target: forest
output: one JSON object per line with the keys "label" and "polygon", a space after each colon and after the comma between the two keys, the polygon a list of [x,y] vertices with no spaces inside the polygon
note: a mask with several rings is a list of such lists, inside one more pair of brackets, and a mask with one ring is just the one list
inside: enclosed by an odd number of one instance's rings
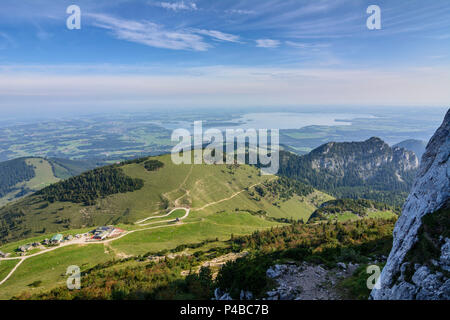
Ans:
{"label": "forest", "polygon": [[314,212],[312,214],[308,221],[310,222],[314,221],[323,220],[327,220],[327,215],[333,214],[337,214],[347,212],[351,212],[359,217],[363,217],[367,216],[368,209],[375,209],[381,211],[385,211],[389,210],[400,214],[400,211],[386,204],[364,199],[337,199],[335,200],[331,200],[324,203]]}
{"label": "forest", "polygon": [[0,162],[0,198],[11,192],[13,187],[19,183],[25,181],[32,179],[35,175],[34,167],[27,164],[24,158],[18,158],[20,159],[9,160],[11,161]]}
{"label": "forest", "polygon": [[133,179],[125,175],[119,167],[112,165],[86,172],[80,175],[51,185],[37,192],[36,194],[42,196],[43,199],[52,203],[56,201],[62,201],[78,203],[83,203],[86,205],[92,205],[99,198],[118,193],[123,193],[138,190],[143,187],[143,179]]}
{"label": "forest", "polygon": [[[373,170],[371,176],[363,177],[365,172],[361,172],[361,163],[369,164],[371,159],[367,159],[362,162],[346,163],[344,158],[345,167],[334,170],[322,168],[319,170],[313,169],[312,162],[316,156],[315,151],[305,156],[298,156],[288,152],[280,151],[280,166],[279,175],[284,176],[298,180],[313,187],[326,192],[338,198],[351,198],[355,199],[362,198],[373,200],[380,202],[384,202],[397,207],[401,207],[408,193],[416,174],[416,170],[405,171],[401,173],[402,177],[398,179],[398,169],[394,163],[387,163],[377,170]],[[357,148],[354,150],[348,150],[348,154],[360,151],[357,144],[348,144],[347,149]],[[337,163],[342,160],[339,151],[344,152],[340,149],[335,153],[327,157],[334,157]]]}

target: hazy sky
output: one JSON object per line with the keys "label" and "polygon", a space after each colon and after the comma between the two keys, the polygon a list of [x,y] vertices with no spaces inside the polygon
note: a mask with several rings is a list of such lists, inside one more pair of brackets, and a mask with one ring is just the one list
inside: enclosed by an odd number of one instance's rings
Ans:
{"label": "hazy sky", "polygon": [[[74,110],[129,109],[171,106],[233,107],[251,106],[352,105],[378,105],[445,106],[450,104],[450,0],[394,0],[386,1],[370,0],[197,0],[192,1],[58,0],[0,0],[0,108],[4,114]],[[66,26],[66,7],[76,3],[81,9],[81,30],[69,30]],[[381,9],[381,30],[369,30],[366,25],[368,5],[378,5]]]}

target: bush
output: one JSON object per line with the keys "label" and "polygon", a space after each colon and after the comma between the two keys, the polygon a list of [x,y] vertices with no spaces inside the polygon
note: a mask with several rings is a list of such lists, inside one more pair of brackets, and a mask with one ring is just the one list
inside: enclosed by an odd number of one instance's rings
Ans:
{"label": "bush", "polygon": [[156,160],[149,160],[144,163],[145,170],[146,169],[148,171],[155,171],[163,167],[164,165],[165,164],[160,161]]}

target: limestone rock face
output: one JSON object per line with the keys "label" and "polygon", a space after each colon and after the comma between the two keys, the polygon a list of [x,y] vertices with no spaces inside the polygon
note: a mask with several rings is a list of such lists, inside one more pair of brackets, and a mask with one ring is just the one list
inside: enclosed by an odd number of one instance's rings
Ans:
{"label": "limestone rock face", "polygon": [[[422,224],[422,217],[428,214],[432,214],[441,208],[448,206],[450,195],[450,170],[449,166],[450,146],[450,111],[449,109],[441,126],[431,139],[422,158],[421,164],[411,192],[407,199],[400,217],[396,224],[393,235],[393,246],[386,265],[383,270],[379,280],[380,289],[372,289],[371,298],[376,299],[448,299],[450,293],[449,289],[450,282],[441,272],[433,273],[427,266],[415,265],[411,281],[405,281],[405,272],[408,262],[404,259],[418,239],[418,232]],[[450,270],[450,239],[442,239],[441,255],[439,260],[432,263],[444,270]]]}
{"label": "limestone rock face", "polygon": [[401,176],[406,172],[416,170],[419,165],[419,161],[414,153],[399,147],[391,147],[379,138],[374,137],[362,142],[343,142],[341,143],[331,142],[321,146],[311,152],[307,158],[311,161],[311,168],[319,171],[323,170],[327,170],[341,177],[348,176],[350,172],[355,174],[364,181],[370,182],[372,178],[376,177],[379,171],[384,171],[388,168],[394,168],[399,181],[403,181]]}

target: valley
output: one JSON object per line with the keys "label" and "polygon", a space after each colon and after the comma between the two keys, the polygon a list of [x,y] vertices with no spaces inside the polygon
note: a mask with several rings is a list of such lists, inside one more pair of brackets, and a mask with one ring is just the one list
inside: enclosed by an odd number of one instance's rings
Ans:
{"label": "valley", "polygon": [[[359,280],[354,266],[351,273],[332,271],[343,261],[358,265],[386,257],[392,228],[400,212],[398,198],[386,198],[387,193],[398,196],[409,189],[419,162],[414,153],[399,147],[390,147],[378,137],[360,142],[323,144],[304,157],[283,151],[280,155],[281,167],[279,176],[262,176],[258,167],[241,164],[216,165],[174,164],[169,154],[126,160],[76,174],[65,166],[42,158],[25,159],[23,164],[34,170],[26,182],[35,192],[0,208],[0,274],[0,299],[36,297],[45,297],[55,290],[60,294],[66,279],[65,269],[70,265],[80,266],[83,275],[122,272],[135,268],[139,274],[149,260],[152,267],[170,261],[178,267],[167,270],[178,281],[165,283],[170,286],[197,277],[208,270],[215,276],[210,280],[235,297],[249,285],[255,294],[263,297],[272,286],[270,281],[255,287],[250,274],[244,272],[247,278],[238,278],[243,263],[257,273],[259,282],[264,278],[256,266],[261,263],[265,270],[277,262],[291,263],[289,257],[306,254],[306,261],[332,270],[326,273],[343,291],[334,291],[333,297],[343,296],[362,297],[368,295],[367,291],[355,291],[346,284]],[[110,226],[119,232],[115,236],[92,240],[92,230],[102,226]],[[236,287],[223,287],[227,272],[232,272]],[[61,234],[62,242],[54,245],[44,243],[56,233]],[[90,292],[96,287],[92,283],[81,292]],[[72,167],[83,167],[80,162],[71,161]],[[189,290],[185,294],[198,298],[198,294]],[[26,251],[17,251],[22,246],[30,246]],[[330,272],[336,272],[345,276],[334,277]],[[277,234],[280,238],[274,241],[270,234]],[[372,246],[377,249],[373,252],[367,250]],[[281,288],[280,297],[286,294]],[[370,186],[371,193],[364,192]],[[190,268],[197,270],[191,275]]]}
{"label": "valley", "polygon": [[[136,257],[163,250],[172,250],[179,246],[207,241],[206,245],[219,248],[233,237],[249,234],[256,231],[287,225],[292,221],[307,221],[313,212],[324,202],[334,198],[299,182],[274,176],[261,176],[258,168],[244,165],[173,165],[168,154],[153,158],[153,162],[162,162],[161,168],[148,170],[145,165],[146,160],[128,161],[112,166],[131,179],[139,179],[143,181],[142,187],[136,190],[107,195],[90,203],[47,200],[43,195],[46,189],[0,209],[0,217],[4,219],[14,212],[22,213],[15,221],[15,227],[3,229],[2,241],[7,243],[0,247],[0,251],[10,255],[0,261],[6,275],[0,288],[0,298],[7,298],[28,290],[30,284],[40,279],[39,286],[33,287],[32,292],[43,291],[62,285],[64,270],[68,265],[79,265],[83,271],[103,262],[130,257]],[[110,224],[122,229],[124,233],[115,238],[94,242],[75,240],[45,249],[34,249],[20,256],[16,251],[18,246],[33,242],[39,242],[57,232],[67,235],[81,234],[91,230],[96,226]],[[11,261],[17,261],[21,264],[11,273],[14,267]]]}
{"label": "valley", "polygon": [[[142,164],[132,163],[120,167],[128,177],[144,179],[144,187],[137,191],[112,195],[97,200],[96,204],[88,206],[69,202],[59,202],[51,203],[44,201],[35,195],[0,209],[4,215],[11,210],[22,210],[26,215],[18,225],[19,229],[30,228],[29,237],[18,242],[8,243],[0,248],[2,252],[11,254],[7,259],[24,261],[21,265],[2,286],[0,292],[10,295],[12,287],[16,294],[26,289],[26,285],[41,277],[39,270],[47,273],[41,257],[57,266],[64,260],[76,265],[92,266],[104,261],[120,257],[141,255],[153,251],[172,249],[179,245],[199,242],[212,239],[218,243],[229,239],[231,234],[238,235],[247,234],[257,230],[285,224],[253,213],[262,210],[267,212],[267,217],[275,219],[282,217],[300,219],[307,219],[316,207],[310,200],[296,196],[285,203],[275,206],[266,198],[252,199],[250,194],[255,186],[273,181],[273,177],[259,176],[256,168],[245,166],[172,165],[168,154],[157,158],[164,163],[164,168],[151,172],[147,171]],[[41,241],[52,234],[47,232],[61,232],[65,235],[86,232],[90,221],[92,228],[97,225],[113,224],[125,230],[124,234],[117,238],[96,243],[75,243],[31,253],[19,257],[15,251],[19,245],[31,242]],[[45,275],[41,288],[58,283],[58,272],[49,272],[54,275]],[[318,191],[314,191],[314,198],[331,199]],[[70,225],[62,225],[56,222],[70,219]],[[74,220],[77,215],[85,216],[82,220]],[[44,225],[47,231],[39,236]],[[31,275],[25,272],[30,269],[35,270]],[[38,220],[39,224],[36,229],[32,229]],[[292,207],[299,209],[291,212]],[[22,231],[15,236],[21,237]]]}

